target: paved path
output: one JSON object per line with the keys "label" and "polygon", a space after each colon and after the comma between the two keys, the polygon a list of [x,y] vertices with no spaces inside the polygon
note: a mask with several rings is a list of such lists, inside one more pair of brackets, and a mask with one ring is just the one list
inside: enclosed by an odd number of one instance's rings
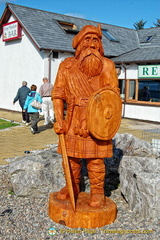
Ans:
{"label": "paved path", "polygon": [[[0,110],[0,118],[2,118],[21,123],[20,124],[21,125],[17,127],[13,127],[6,130],[0,130],[0,165],[7,164],[9,163],[4,159],[11,158],[12,158],[25,155],[24,151],[31,151],[39,149],[43,149],[47,148],[50,144],[53,144],[58,143],[58,138],[56,134],[54,132],[52,128],[52,125],[46,126],[43,125],[44,121],[45,120],[41,120],[38,124],[40,133],[38,134],[33,135],[30,131],[30,127],[23,124],[21,122],[22,118],[21,117],[21,113],[20,113],[9,111]],[[160,124],[156,124],[139,121],[126,119],[122,119],[121,125],[119,131],[117,132],[122,133],[130,133],[141,139],[142,139],[142,130],[159,128]],[[41,118],[43,119],[43,115]]]}
{"label": "paved path", "polygon": [[6,130],[0,130],[0,153],[1,151],[0,160],[0,164],[4,164],[7,163],[4,159],[11,158],[12,158],[25,155],[24,151],[31,151],[39,149],[43,149],[47,148],[47,145],[54,144],[58,142],[58,139],[52,128],[52,125],[46,126],[43,125],[44,121],[45,120],[41,120],[38,124],[40,133],[38,134],[33,135],[30,130],[30,126],[26,126],[26,125],[20,122],[22,121],[21,117],[21,113],[4,111],[0,110],[0,118],[2,118],[21,123],[20,124],[21,125],[17,127],[13,127]]}

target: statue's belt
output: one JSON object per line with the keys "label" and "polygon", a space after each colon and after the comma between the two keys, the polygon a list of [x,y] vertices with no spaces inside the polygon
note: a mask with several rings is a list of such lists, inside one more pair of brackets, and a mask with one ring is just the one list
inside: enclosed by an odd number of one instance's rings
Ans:
{"label": "statue's belt", "polygon": [[80,97],[78,99],[77,97],[74,101],[74,105],[76,106],[80,106],[81,107],[86,106],[89,100],[89,98],[85,97],[86,98]]}

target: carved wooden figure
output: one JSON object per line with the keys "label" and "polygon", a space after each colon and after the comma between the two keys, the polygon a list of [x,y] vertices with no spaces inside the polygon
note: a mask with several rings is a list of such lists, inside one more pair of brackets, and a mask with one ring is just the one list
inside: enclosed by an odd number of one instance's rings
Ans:
{"label": "carved wooden figure", "polygon": [[[56,222],[67,225],[72,228],[80,227],[87,228],[92,228],[101,227],[107,224],[114,222],[117,212],[116,204],[108,198],[104,196],[104,187],[105,169],[104,158],[112,156],[112,139],[120,126],[121,116],[121,101],[119,94],[118,81],[114,63],[109,59],[105,58],[101,40],[102,34],[100,25],[97,27],[90,25],[86,25],[82,29],[73,39],[72,45],[75,50],[75,57],[71,57],[64,60],[60,65],[54,87],[52,92],[52,96],[56,120],[54,127],[55,132],[59,135],[60,142],[58,148],[58,152],[62,154],[63,160],[63,166],[66,179],[66,186],[57,193],[51,193],[49,201],[49,216]],[[86,159],[87,163],[88,174],[90,182],[90,193],[80,193],[80,189],[79,185],[80,181],[81,161],[82,157]],[[64,118],[64,104],[67,104],[67,112]]]}

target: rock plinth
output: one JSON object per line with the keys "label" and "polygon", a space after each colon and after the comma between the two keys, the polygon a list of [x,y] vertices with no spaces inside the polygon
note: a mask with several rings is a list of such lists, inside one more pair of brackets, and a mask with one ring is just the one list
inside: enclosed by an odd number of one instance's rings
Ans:
{"label": "rock plinth", "polygon": [[17,158],[16,161],[10,163],[8,172],[9,172],[10,177],[14,192],[17,196],[44,197],[50,192],[54,191],[58,191],[65,185],[65,180],[63,175],[62,164],[62,160],[60,155],[56,153],[56,149],[54,146],[53,148],[40,151],[32,154],[28,154],[25,156]]}
{"label": "rock plinth", "polygon": [[[142,219],[159,219],[160,217],[160,161],[160,153],[148,143],[137,138],[130,134],[121,134],[117,133],[113,139],[114,145],[114,157],[105,159],[106,168],[105,189],[106,196],[110,196],[112,190],[116,189],[120,183],[121,192],[128,203],[131,210]],[[50,193],[59,191],[65,184],[65,180],[62,165],[62,156],[56,153],[57,145],[51,148],[43,150],[21,157],[10,163],[8,170],[13,188],[14,192],[17,196],[40,197],[45,197]],[[89,192],[89,181],[87,175],[87,171],[85,159],[81,159],[83,164],[81,185],[82,191]]]}
{"label": "rock plinth", "polygon": [[147,142],[140,140],[129,134],[117,134],[115,138],[115,144],[116,148],[120,148],[123,152],[123,156],[120,162],[119,169],[119,175],[121,192],[128,203],[130,210],[132,210],[138,218],[143,219],[151,220],[152,219],[160,219],[160,174],[160,156],[157,150],[155,149]]}

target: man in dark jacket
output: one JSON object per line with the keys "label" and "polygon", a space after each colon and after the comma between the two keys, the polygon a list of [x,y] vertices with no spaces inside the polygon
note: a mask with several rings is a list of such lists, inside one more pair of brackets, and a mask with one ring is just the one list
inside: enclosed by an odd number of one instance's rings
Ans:
{"label": "man in dark jacket", "polygon": [[150,93],[148,89],[148,86],[144,86],[143,91],[143,99],[141,100],[146,101],[150,101],[151,97]]}
{"label": "man in dark jacket", "polygon": [[22,82],[22,87],[18,89],[17,95],[16,96],[13,101],[13,103],[14,105],[16,101],[19,100],[19,103],[22,109],[22,122],[25,123],[27,124],[25,125],[29,125],[30,120],[29,119],[29,113],[28,115],[27,111],[23,112],[23,108],[25,103],[25,101],[27,97],[28,93],[30,93],[30,89],[27,86],[27,82],[25,81]]}

